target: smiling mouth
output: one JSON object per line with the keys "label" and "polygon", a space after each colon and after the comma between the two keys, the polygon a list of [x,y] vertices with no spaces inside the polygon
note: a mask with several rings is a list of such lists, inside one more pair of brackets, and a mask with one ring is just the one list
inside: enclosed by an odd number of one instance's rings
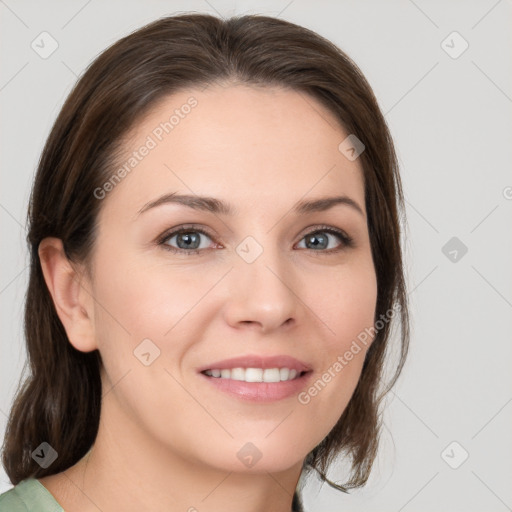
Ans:
{"label": "smiling mouth", "polygon": [[200,372],[207,376],[218,379],[241,381],[251,383],[275,383],[291,381],[297,379],[310,372],[304,371],[299,371],[285,367],[277,368],[246,368],[239,367],[230,369],[210,369]]}

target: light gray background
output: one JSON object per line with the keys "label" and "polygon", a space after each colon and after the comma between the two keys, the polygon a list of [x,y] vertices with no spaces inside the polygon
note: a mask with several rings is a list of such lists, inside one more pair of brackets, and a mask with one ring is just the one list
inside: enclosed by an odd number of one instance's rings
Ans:
{"label": "light gray background", "polygon": [[[22,330],[22,308],[28,273],[24,225],[31,182],[42,147],[54,119],[78,75],[107,46],[130,31],[165,14],[188,10],[229,16],[240,13],[259,13],[277,16],[312,29],[334,41],[354,59],[371,83],[394,137],[399,156],[407,203],[408,233],[404,240],[413,325],[410,357],[399,384],[389,397],[380,455],[367,488],[345,496],[311,477],[304,493],[307,511],[480,511],[512,511],[511,405],[511,242],[512,176],[510,172],[512,137],[512,4],[510,0],[452,1],[235,1],[222,0],[196,1],[0,1],[1,39],[0,101],[2,110],[0,220],[2,228],[1,275],[1,368],[0,427],[2,432],[25,357]],[[30,46],[41,31],[48,31],[60,46],[48,59],[42,59]],[[468,252],[454,262],[441,249],[454,236],[468,247]],[[470,46],[457,59],[450,56],[464,44],[455,36],[445,39],[456,30]],[[0,492],[12,487],[3,470],[0,474]],[[460,463],[464,449],[470,456],[457,470],[448,466]],[[335,481],[344,478],[340,467],[330,470]],[[460,445],[443,452],[454,440]]]}

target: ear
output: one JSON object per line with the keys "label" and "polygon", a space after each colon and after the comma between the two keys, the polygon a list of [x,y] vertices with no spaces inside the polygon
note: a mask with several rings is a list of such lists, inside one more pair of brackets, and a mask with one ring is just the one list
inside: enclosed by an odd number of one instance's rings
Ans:
{"label": "ear", "polygon": [[65,253],[62,241],[57,238],[49,237],[42,240],[39,246],[38,251],[44,277],[55,306],[56,311],[64,327],[70,342],[78,351],[87,352],[98,349],[94,334],[94,303],[90,289],[90,284],[83,273],[78,272],[68,259]]}

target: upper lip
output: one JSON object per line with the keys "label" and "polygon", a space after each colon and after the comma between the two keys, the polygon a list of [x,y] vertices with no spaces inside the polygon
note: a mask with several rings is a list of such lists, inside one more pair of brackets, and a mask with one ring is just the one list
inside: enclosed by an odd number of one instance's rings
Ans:
{"label": "upper lip", "polygon": [[311,366],[293,357],[285,355],[266,356],[256,355],[247,355],[214,362],[199,368],[198,371],[202,372],[206,370],[219,369],[246,368],[260,368],[264,369],[279,368],[284,368],[295,369],[298,373],[311,370]]}

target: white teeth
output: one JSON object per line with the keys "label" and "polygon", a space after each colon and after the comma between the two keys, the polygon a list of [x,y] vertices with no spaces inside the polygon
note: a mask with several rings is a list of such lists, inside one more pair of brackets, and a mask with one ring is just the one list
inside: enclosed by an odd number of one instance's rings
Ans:
{"label": "white teeth", "polygon": [[270,369],[265,369],[263,372],[263,381],[266,382],[280,382],[280,370],[277,368],[274,368]]}
{"label": "white teeth", "polygon": [[231,377],[229,377],[233,380],[241,380],[239,381],[245,380],[245,372],[243,368],[235,368],[231,369]]}
{"label": "white teeth", "polygon": [[292,380],[296,378],[298,374],[297,370],[286,368],[273,368],[269,369],[255,368],[239,368],[227,369],[216,369],[206,370],[204,373],[209,376],[216,378],[221,378],[249,382],[261,382],[274,383],[276,382]]}
{"label": "white teeth", "polygon": [[280,371],[280,380],[283,381],[288,380],[290,371],[288,368],[281,368]]}
{"label": "white teeth", "polygon": [[262,369],[258,368],[247,368],[245,371],[245,381],[248,382],[263,382],[263,378],[264,372]]}

